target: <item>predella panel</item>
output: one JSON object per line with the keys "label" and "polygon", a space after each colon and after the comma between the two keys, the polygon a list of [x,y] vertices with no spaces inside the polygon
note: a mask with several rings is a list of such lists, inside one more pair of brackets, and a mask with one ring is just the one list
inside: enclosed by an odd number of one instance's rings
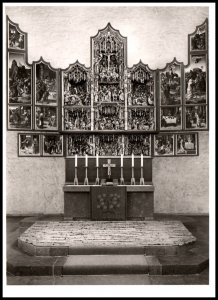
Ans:
{"label": "predella panel", "polygon": [[183,134],[177,134],[176,137],[176,155],[197,155],[198,153],[198,137],[197,133],[187,133]]}
{"label": "predella panel", "polygon": [[18,138],[19,148],[19,156],[40,156],[40,135],[38,134],[33,134],[27,133],[29,134],[19,134],[19,140]]}
{"label": "predella panel", "polygon": [[174,155],[174,134],[159,134],[154,136],[154,155],[157,156],[170,156]]}

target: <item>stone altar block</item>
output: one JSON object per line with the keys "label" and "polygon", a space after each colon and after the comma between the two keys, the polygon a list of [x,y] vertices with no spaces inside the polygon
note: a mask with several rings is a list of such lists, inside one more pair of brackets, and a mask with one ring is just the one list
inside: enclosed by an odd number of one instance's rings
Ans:
{"label": "stone altar block", "polygon": [[91,189],[91,194],[92,220],[126,220],[126,198],[127,198],[126,194],[127,194],[125,186],[92,186]]}

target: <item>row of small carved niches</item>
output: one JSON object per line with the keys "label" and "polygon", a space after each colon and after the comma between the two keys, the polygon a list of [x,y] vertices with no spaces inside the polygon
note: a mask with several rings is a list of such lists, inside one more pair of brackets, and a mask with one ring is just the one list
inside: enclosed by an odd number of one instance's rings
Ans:
{"label": "row of small carved niches", "polygon": [[167,156],[165,157],[176,156],[194,156],[199,154],[198,137],[198,132],[181,132],[176,134],[168,133],[164,133],[153,135],[148,134],[120,135],[116,134],[100,135],[79,134],[69,135],[62,135],[55,133],[46,134],[29,132],[31,133],[18,133],[18,156],[37,157],[43,156],[46,157],[73,157],[76,155],[80,157],[89,156],[94,156],[98,155],[102,157],[118,157],[122,155],[125,157],[135,156],[154,157]]}
{"label": "row of small carved niches", "polygon": [[133,134],[119,135],[115,134],[101,135],[67,135],[66,156],[69,157],[77,155],[80,156],[88,155],[92,156],[97,154],[100,156],[120,156],[121,154],[125,156],[131,156],[133,153],[136,157],[142,155],[146,157],[157,156],[165,156],[198,155],[198,133],[194,132],[182,132],[175,134],[170,133],[150,134]]}

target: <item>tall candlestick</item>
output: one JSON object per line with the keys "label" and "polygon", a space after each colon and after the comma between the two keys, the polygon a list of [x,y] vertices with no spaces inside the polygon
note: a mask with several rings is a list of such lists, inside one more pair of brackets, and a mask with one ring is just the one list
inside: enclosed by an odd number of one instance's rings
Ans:
{"label": "tall candlestick", "polygon": [[132,152],[132,167],[134,167],[134,154]]}
{"label": "tall candlestick", "polygon": [[123,167],[123,154],[121,154],[121,167]]}
{"label": "tall candlestick", "polygon": [[86,154],[85,159],[85,167],[88,167],[88,156]]}
{"label": "tall candlestick", "polygon": [[75,156],[75,167],[77,167],[77,153]]}
{"label": "tall candlestick", "polygon": [[141,167],[143,167],[143,154],[141,154]]}
{"label": "tall candlestick", "polygon": [[100,167],[99,166],[98,154],[96,154],[96,167]]}

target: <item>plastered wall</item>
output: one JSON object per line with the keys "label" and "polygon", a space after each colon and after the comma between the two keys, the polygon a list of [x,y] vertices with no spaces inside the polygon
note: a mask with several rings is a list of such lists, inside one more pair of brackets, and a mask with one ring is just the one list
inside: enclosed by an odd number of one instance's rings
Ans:
{"label": "plastered wall", "polygon": [[[137,7],[113,8],[94,7],[64,7],[60,8],[46,7],[6,7],[6,13],[12,21],[19,24],[22,30],[28,32],[28,61],[38,60],[40,56],[51,62],[53,67],[65,68],[78,59],[82,63],[90,67],[90,36],[94,35],[109,22],[116,28],[120,30],[121,34],[128,37],[128,65],[130,66],[142,59],[143,63],[148,63],[151,69],[162,68],[176,56],[179,61],[188,62],[187,35],[195,30],[195,26],[203,23],[208,14],[208,7],[169,7]],[[65,178],[65,165],[64,158],[22,158],[17,156],[17,132],[6,132],[6,189],[7,213],[12,215],[53,214],[63,213],[63,195],[62,188]],[[208,132],[199,132],[199,149],[200,155],[196,157],[159,157],[153,159],[153,180],[155,187],[155,213],[208,213],[208,178],[209,174],[208,149],[209,142],[208,137]]]}
{"label": "plastered wall", "polygon": [[[64,201],[62,188],[65,180],[65,162],[64,158],[31,158],[17,157],[17,132],[8,132],[7,139],[7,213],[12,215],[53,214],[63,213],[63,205]],[[155,188],[155,201],[154,205],[156,213],[178,213],[201,214],[208,213],[208,196],[209,192],[208,187],[209,176],[208,159],[208,132],[201,132],[199,135],[199,149],[200,155],[193,157],[157,157],[153,159],[153,181]]]}
{"label": "plastered wall", "polygon": [[153,181],[155,188],[155,213],[178,213],[201,214],[208,213],[209,209],[208,205],[209,195],[209,157],[208,152],[209,136],[208,132],[199,132],[199,156],[191,157],[159,157],[153,159]]}

